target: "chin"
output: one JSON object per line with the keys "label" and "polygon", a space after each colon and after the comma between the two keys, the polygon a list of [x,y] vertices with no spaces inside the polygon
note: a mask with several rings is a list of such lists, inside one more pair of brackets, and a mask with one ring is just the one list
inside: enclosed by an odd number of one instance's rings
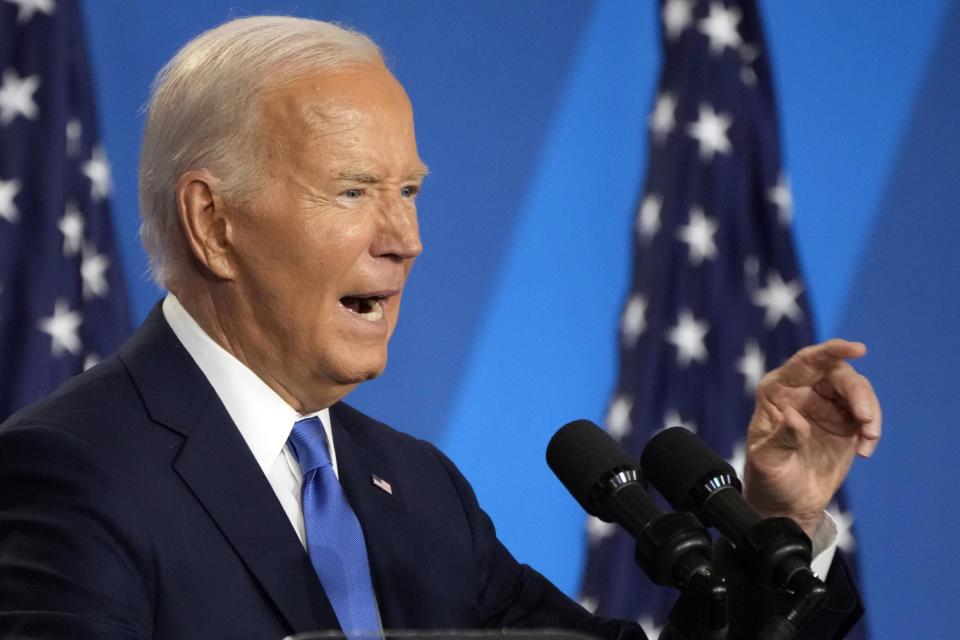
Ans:
{"label": "chin", "polygon": [[382,374],[386,366],[386,358],[384,353],[381,357],[373,358],[355,358],[340,367],[338,373],[341,375],[336,376],[338,383],[345,385],[356,385],[376,378]]}

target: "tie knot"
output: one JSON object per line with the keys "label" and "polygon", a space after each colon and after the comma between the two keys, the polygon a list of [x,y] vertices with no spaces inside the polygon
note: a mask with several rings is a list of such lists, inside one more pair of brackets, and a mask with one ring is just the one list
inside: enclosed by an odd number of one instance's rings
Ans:
{"label": "tie knot", "polygon": [[321,420],[317,417],[311,417],[296,421],[288,440],[291,451],[300,464],[302,473],[305,477],[308,472],[324,466],[332,466],[327,445],[326,434]]}

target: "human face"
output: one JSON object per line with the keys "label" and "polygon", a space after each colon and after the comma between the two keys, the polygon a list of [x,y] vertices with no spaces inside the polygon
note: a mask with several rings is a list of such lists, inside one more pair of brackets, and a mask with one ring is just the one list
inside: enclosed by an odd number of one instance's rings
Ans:
{"label": "human face", "polygon": [[253,200],[239,207],[229,233],[235,274],[229,286],[231,318],[219,318],[235,354],[300,412],[314,411],[334,403],[359,383],[381,374],[387,361],[387,344],[396,324],[403,285],[421,248],[415,200],[427,170],[417,154],[411,105],[402,87],[382,65],[366,64],[335,72],[302,77],[266,95],[263,114],[263,175]]}

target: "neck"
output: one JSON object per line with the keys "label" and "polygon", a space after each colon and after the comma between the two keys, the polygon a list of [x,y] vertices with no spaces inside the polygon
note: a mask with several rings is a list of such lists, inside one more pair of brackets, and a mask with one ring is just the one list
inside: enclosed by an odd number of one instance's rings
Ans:
{"label": "neck", "polygon": [[309,380],[304,384],[303,376],[288,375],[283,363],[270,355],[277,350],[269,348],[269,343],[259,332],[251,314],[241,305],[234,304],[231,298],[212,288],[170,285],[170,289],[184,309],[203,331],[206,335],[258,377],[298,413],[306,415],[330,407],[352,391],[356,384],[325,384],[320,381]]}

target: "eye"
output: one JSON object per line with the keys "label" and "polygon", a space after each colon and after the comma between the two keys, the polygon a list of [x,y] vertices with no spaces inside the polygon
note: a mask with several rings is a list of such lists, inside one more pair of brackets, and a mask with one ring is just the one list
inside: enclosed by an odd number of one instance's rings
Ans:
{"label": "eye", "polygon": [[415,185],[411,185],[407,186],[401,187],[400,192],[401,196],[405,198],[409,198],[415,196],[419,191],[419,187]]}
{"label": "eye", "polygon": [[344,191],[342,195],[347,198],[352,199],[360,198],[364,191],[360,189],[349,189]]}

